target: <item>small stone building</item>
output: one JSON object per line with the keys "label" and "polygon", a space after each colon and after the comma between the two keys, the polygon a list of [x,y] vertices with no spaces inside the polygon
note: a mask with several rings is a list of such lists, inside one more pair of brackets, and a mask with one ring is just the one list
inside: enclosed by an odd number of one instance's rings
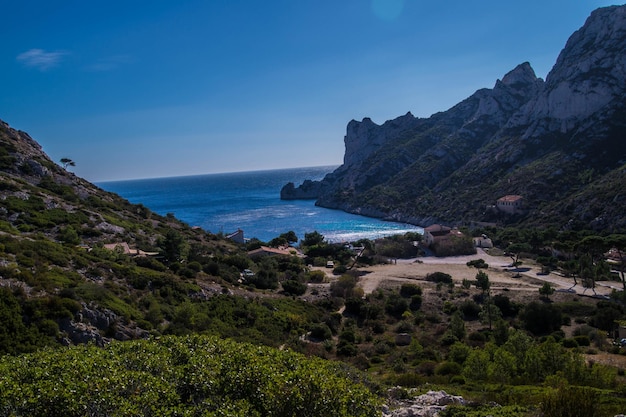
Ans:
{"label": "small stone building", "polygon": [[499,211],[504,212],[510,214],[514,214],[523,212],[523,197],[520,195],[507,195],[497,199],[496,206]]}

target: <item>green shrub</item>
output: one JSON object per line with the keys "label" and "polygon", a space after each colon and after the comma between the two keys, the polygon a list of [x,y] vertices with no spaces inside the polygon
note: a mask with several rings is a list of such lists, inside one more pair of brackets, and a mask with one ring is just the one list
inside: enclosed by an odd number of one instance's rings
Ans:
{"label": "green shrub", "polygon": [[474,267],[480,269],[487,269],[489,265],[482,259],[475,259],[477,260],[472,260],[467,262],[466,265],[469,267]]}
{"label": "green shrub", "polygon": [[400,294],[402,297],[409,298],[413,296],[414,295],[422,295],[422,289],[420,286],[416,284],[405,283],[401,285],[400,290]]}
{"label": "green shrub", "polygon": [[450,383],[452,384],[459,385],[464,385],[466,381],[465,382],[465,378],[461,375],[455,375],[450,379]]}
{"label": "green shrub", "polygon": [[340,275],[346,273],[348,270],[346,266],[344,265],[337,265],[333,270],[333,274],[338,275]]}
{"label": "green shrub", "polygon": [[589,336],[585,335],[578,335],[573,337],[574,340],[577,344],[579,346],[590,346],[590,341]]}
{"label": "green shrub", "polygon": [[409,308],[414,312],[420,309],[422,304],[422,296],[418,294],[416,294],[411,297],[410,305],[409,303]]}
{"label": "green shrub", "polygon": [[525,306],[520,316],[525,328],[536,335],[544,335],[549,334],[556,330],[559,330],[562,324],[562,318],[561,311],[558,307],[551,304],[547,304],[536,302],[531,302]]}
{"label": "green shrub", "polygon": [[290,294],[298,296],[303,294],[307,291],[307,286],[295,280],[288,280],[283,282],[282,281],[282,286],[283,290],[286,294]]}
{"label": "green shrub", "polygon": [[435,375],[446,375],[444,376],[453,375],[460,375],[462,371],[462,366],[455,362],[443,362],[436,367],[434,371]]}
{"label": "green shrub", "polygon": [[308,272],[307,275],[306,274],[308,281],[314,283],[322,283],[326,279],[326,275],[323,271],[319,270],[315,270]]}
{"label": "green shrub", "polygon": [[437,362],[429,360],[425,360],[418,364],[417,369],[419,373],[427,376],[431,376],[435,374],[435,370],[438,366]]}
{"label": "green shrub", "polygon": [[111,344],[104,348],[84,346],[60,350],[49,350],[19,357],[1,357],[0,362],[0,406],[11,415],[79,417],[86,415],[156,415],[259,416],[264,415],[313,417],[320,416],[340,416],[373,417],[379,415],[379,400],[362,382],[365,378],[353,368],[316,358],[308,358],[296,353],[213,338],[195,336],[182,338],[165,337],[157,341],[137,341]]}
{"label": "green shrub", "polygon": [[471,300],[464,300],[459,307],[459,309],[463,314],[464,320],[473,320],[478,319],[481,309],[479,305],[475,301]]}
{"label": "green shrub", "polygon": [[331,339],[332,335],[331,329],[327,325],[322,323],[323,324],[317,324],[312,327],[310,333],[311,337],[318,340],[326,340]]}
{"label": "green shrub", "polygon": [[487,339],[486,335],[482,332],[474,331],[476,332],[472,332],[468,335],[468,339],[472,341],[479,342],[485,342]]}
{"label": "green shrub", "polygon": [[541,404],[541,409],[545,417],[593,417],[600,416],[600,410],[598,406],[598,395],[597,391],[590,388],[565,386],[549,392],[545,395]]}
{"label": "green shrub", "polygon": [[447,284],[452,284],[453,282],[452,276],[446,273],[442,272],[434,272],[426,275],[426,280],[431,282]]}
{"label": "green shrub", "polygon": [[400,318],[404,312],[408,309],[409,305],[407,301],[402,297],[398,294],[394,293],[390,293],[385,302],[385,310],[388,314],[397,318]]}
{"label": "green shrub", "polygon": [[575,339],[571,338],[565,338],[567,339],[563,339],[562,342],[563,347],[568,348],[577,348],[579,345],[577,341]]}

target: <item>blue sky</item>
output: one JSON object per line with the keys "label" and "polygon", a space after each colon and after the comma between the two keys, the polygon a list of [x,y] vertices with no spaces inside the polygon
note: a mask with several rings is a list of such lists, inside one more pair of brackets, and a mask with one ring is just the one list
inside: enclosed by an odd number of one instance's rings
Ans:
{"label": "blue sky", "polygon": [[149,0],[66,0],[4,1],[0,29],[0,118],[15,128],[28,132],[55,162],[66,156],[76,161],[75,173],[93,182],[112,180],[340,164],[343,158],[345,127],[350,120],[370,117],[378,124],[409,112],[421,118],[445,110],[482,87],[492,88],[496,80],[522,62],[529,61],[539,77],[545,78],[569,36],[582,25],[593,9],[615,3],[602,1],[530,0],[523,2],[498,1],[344,0]]}

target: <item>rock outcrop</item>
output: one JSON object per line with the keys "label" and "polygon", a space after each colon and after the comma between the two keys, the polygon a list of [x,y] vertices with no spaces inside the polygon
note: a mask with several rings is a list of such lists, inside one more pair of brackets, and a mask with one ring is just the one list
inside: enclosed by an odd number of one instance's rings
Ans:
{"label": "rock outcrop", "polygon": [[426,393],[418,396],[412,399],[408,400],[399,401],[397,405],[392,409],[388,406],[383,408],[383,417],[436,417],[449,405],[465,405],[466,401],[460,396],[455,396],[448,394],[444,391],[429,391]]}
{"label": "rock outcrop", "polygon": [[322,193],[322,182],[319,181],[305,180],[300,186],[296,188],[293,182],[289,182],[289,183],[282,187],[280,194],[281,200],[294,200],[317,199]]}
{"label": "rock outcrop", "polygon": [[485,207],[505,194],[521,194],[529,204],[528,219],[562,224],[571,220],[593,228],[592,220],[598,217],[604,219],[603,226],[626,231],[626,214],[615,211],[609,202],[614,196],[607,195],[579,215],[562,207],[573,205],[573,199],[590,187],[606,184],[605,176],[620,177],[616,173],[626,162],[626,51],[626,6],[612,6],[594,11],[581,29],[571,36],[545,81],[536,76],[529,63],[523,63],[497,81],[492,89],[482,89],[450,109],[427,118],[416,118],[410,113],[378,125],[368,118],[347,123],[344,163],[321,181],[308,181],[300,186],[287,185],[280,194],[282,198],[316,198],[318,205],[376,217],[413,223],[426,226],[434,222],[459,222],[465,220],[494,220],[485,217]]}

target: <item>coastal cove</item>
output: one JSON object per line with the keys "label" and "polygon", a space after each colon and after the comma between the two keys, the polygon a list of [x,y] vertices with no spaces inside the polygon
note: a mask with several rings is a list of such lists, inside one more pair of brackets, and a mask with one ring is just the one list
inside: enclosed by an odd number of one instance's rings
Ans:
{"label": "coastal cove", "polygon": [[370,239],[408,232],[423,232],[422,228],[413,225],[386,221],[315,206],[314,200],[299,200],[285,201],[280,199],[280,189],[287,182],[300,183],[306,179],[320,180],[336,166],[316,167],[229,173],[179,177],[104,182],[96,184],[107,191],[116,193],[133,203],[143,205],[161,215],[170,213],[191,226],[197,226],[209,232],[227,234],[242,228],[246,238],[256,238],[267,241],[292,229],[300,239],[307,233],[317,231],[333,242],[353,241],[364,238]]}

